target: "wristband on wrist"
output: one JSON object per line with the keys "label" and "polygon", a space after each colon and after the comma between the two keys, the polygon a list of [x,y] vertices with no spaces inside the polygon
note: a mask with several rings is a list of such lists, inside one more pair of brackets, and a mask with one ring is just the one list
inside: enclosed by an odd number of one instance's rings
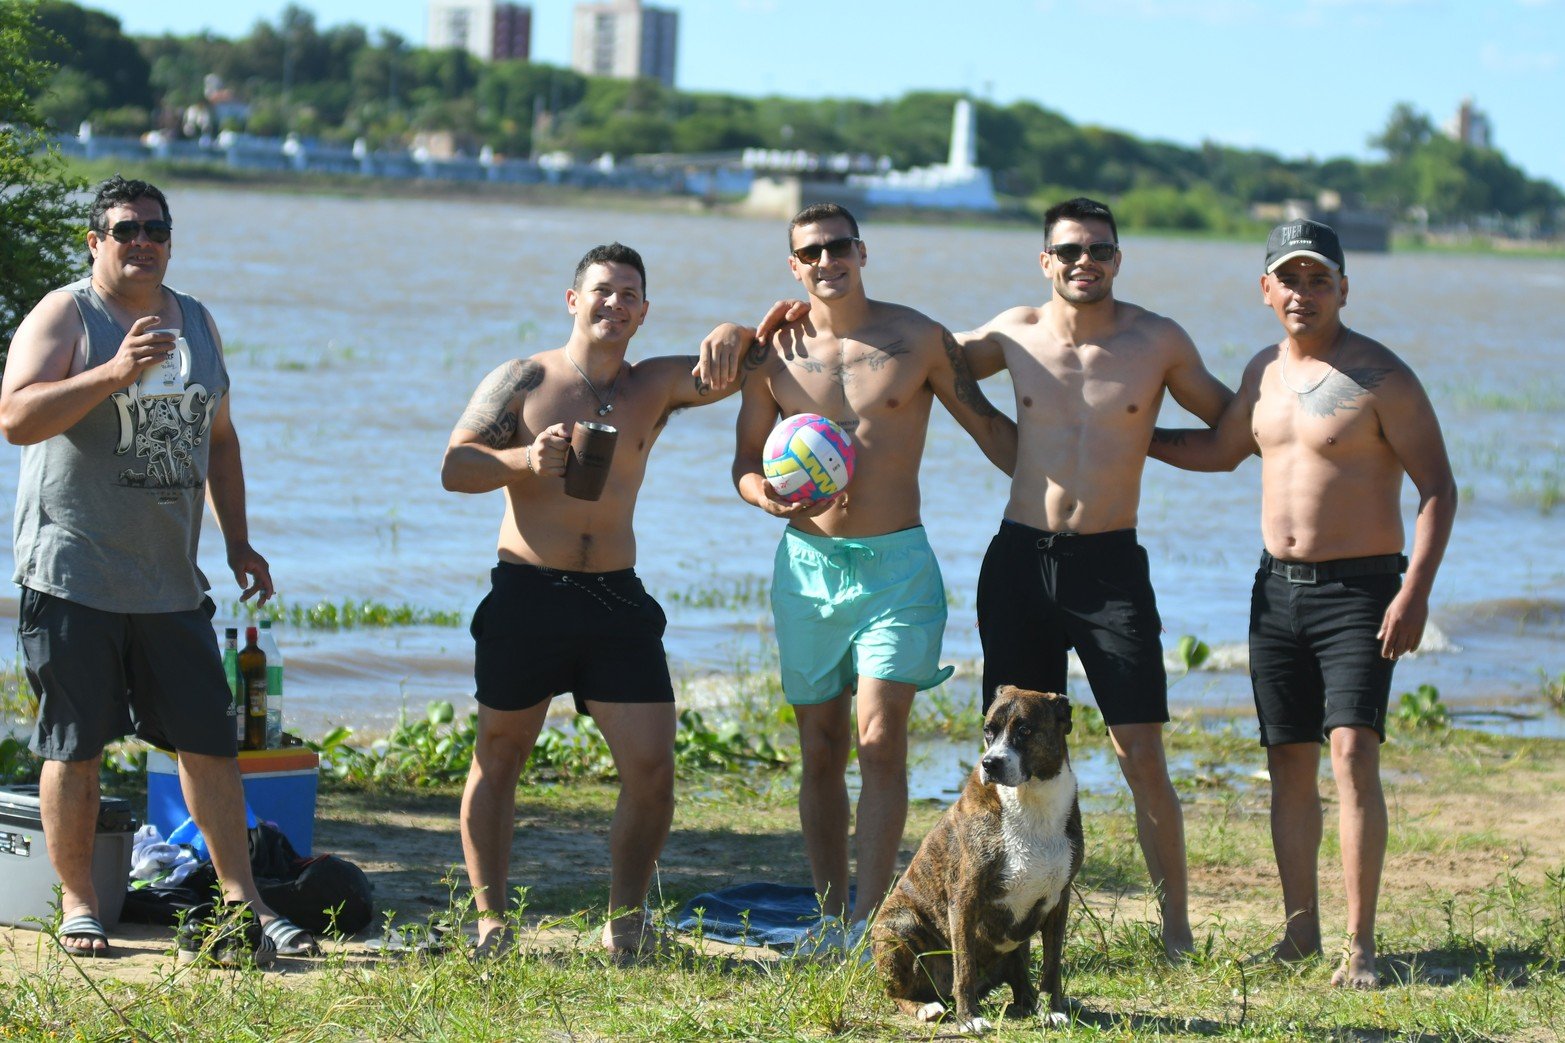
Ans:
{"label": "wristband on wrist", "polygon": [[530,444],[524,447],[524,461],[526,466],[530,473],[536,474],[532,461],[531,446]]}

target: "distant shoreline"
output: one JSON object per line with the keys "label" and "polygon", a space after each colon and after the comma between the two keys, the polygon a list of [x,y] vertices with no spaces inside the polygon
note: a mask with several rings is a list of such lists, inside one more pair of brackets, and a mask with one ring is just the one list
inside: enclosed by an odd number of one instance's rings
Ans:
{"label": "distant shoreline", "polygon": [[[736,200],[711,201],[696,197],[621,189],[598,189],[559,185],[379,178],[348,174],[236,171],[225,166],[157,161],[122,163],[111,160],[66,159],[67,170],[92,182],[117,173],[138,176],[156,183],[301,195],[320,195],[347,198],[394,198],[510,202],[536,206],[606,206],[619,211],[747,216]],[[1420,252],[1458,254],[1497,254],[1522,258],[1565,259],[1565,239],[1540,242],[1520,241],[1475,234],[1435,233],[1426,235],[1405,228],[1393,231],[1392,252]],[[1018,204],[997,214],[901,207],[879,207],[862,216],[866,223],[1041,230],[1041,218]],[[1262,238],[1269,226],[1256,221],[1252,228],[1238,232],[1123,226],[1123,231],[1156,238],[1245,243]]]}

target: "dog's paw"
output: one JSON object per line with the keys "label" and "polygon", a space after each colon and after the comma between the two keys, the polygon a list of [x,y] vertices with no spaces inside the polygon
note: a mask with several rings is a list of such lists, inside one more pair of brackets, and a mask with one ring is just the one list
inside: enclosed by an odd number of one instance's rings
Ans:
{"label": "dog's paw", "polygon": [[1043,1027],[1050,1028],[1064,1028],[1069,1025],[1070,1017],[1065,1013],[1045,1010],[1039,1012],[1038,1017]]}
{"label": "dog's paw", "polygon": [[916,1013],[917,1020],[921,1022],[930,1022],[937,1021],[945,1016],[947,1009],[943,1003],[936,1001],[924,1004]]}
{"label": "dog's paw", "polygon": [[957,1026],[958,1031],[968,1035],[983,1035],[992,1031],[994,1026],[986,1017],[976,1016],[971,1019],[959,1022]]}

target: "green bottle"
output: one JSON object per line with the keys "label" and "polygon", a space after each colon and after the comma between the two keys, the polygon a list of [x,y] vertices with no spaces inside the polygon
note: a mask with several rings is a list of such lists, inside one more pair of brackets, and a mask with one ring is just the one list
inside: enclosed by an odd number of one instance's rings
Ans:
{"label": "green bottle", "polygon": [[238,664],[238,627],[227,627],[224,631],[224,645],[222,661],[229,692],[229,715],[232,720],[236,740],[242,742],[244,735],[244,691],[241,681]]}

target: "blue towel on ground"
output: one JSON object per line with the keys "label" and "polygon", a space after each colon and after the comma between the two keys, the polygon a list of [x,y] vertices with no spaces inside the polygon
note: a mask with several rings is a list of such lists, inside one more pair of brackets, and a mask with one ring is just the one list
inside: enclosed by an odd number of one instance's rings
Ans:
{"label": "blue towel on ground", "polygon": [[[797,945],[808,930],[820,921],[820,909],[813,887],[764,883],[750,883],[698,895],[686,902],[676,926],[679,931],[692,932],[699,926],[704,938],[735,944],[790,949]],[[850,889],[849,904],[853,901]]]}

